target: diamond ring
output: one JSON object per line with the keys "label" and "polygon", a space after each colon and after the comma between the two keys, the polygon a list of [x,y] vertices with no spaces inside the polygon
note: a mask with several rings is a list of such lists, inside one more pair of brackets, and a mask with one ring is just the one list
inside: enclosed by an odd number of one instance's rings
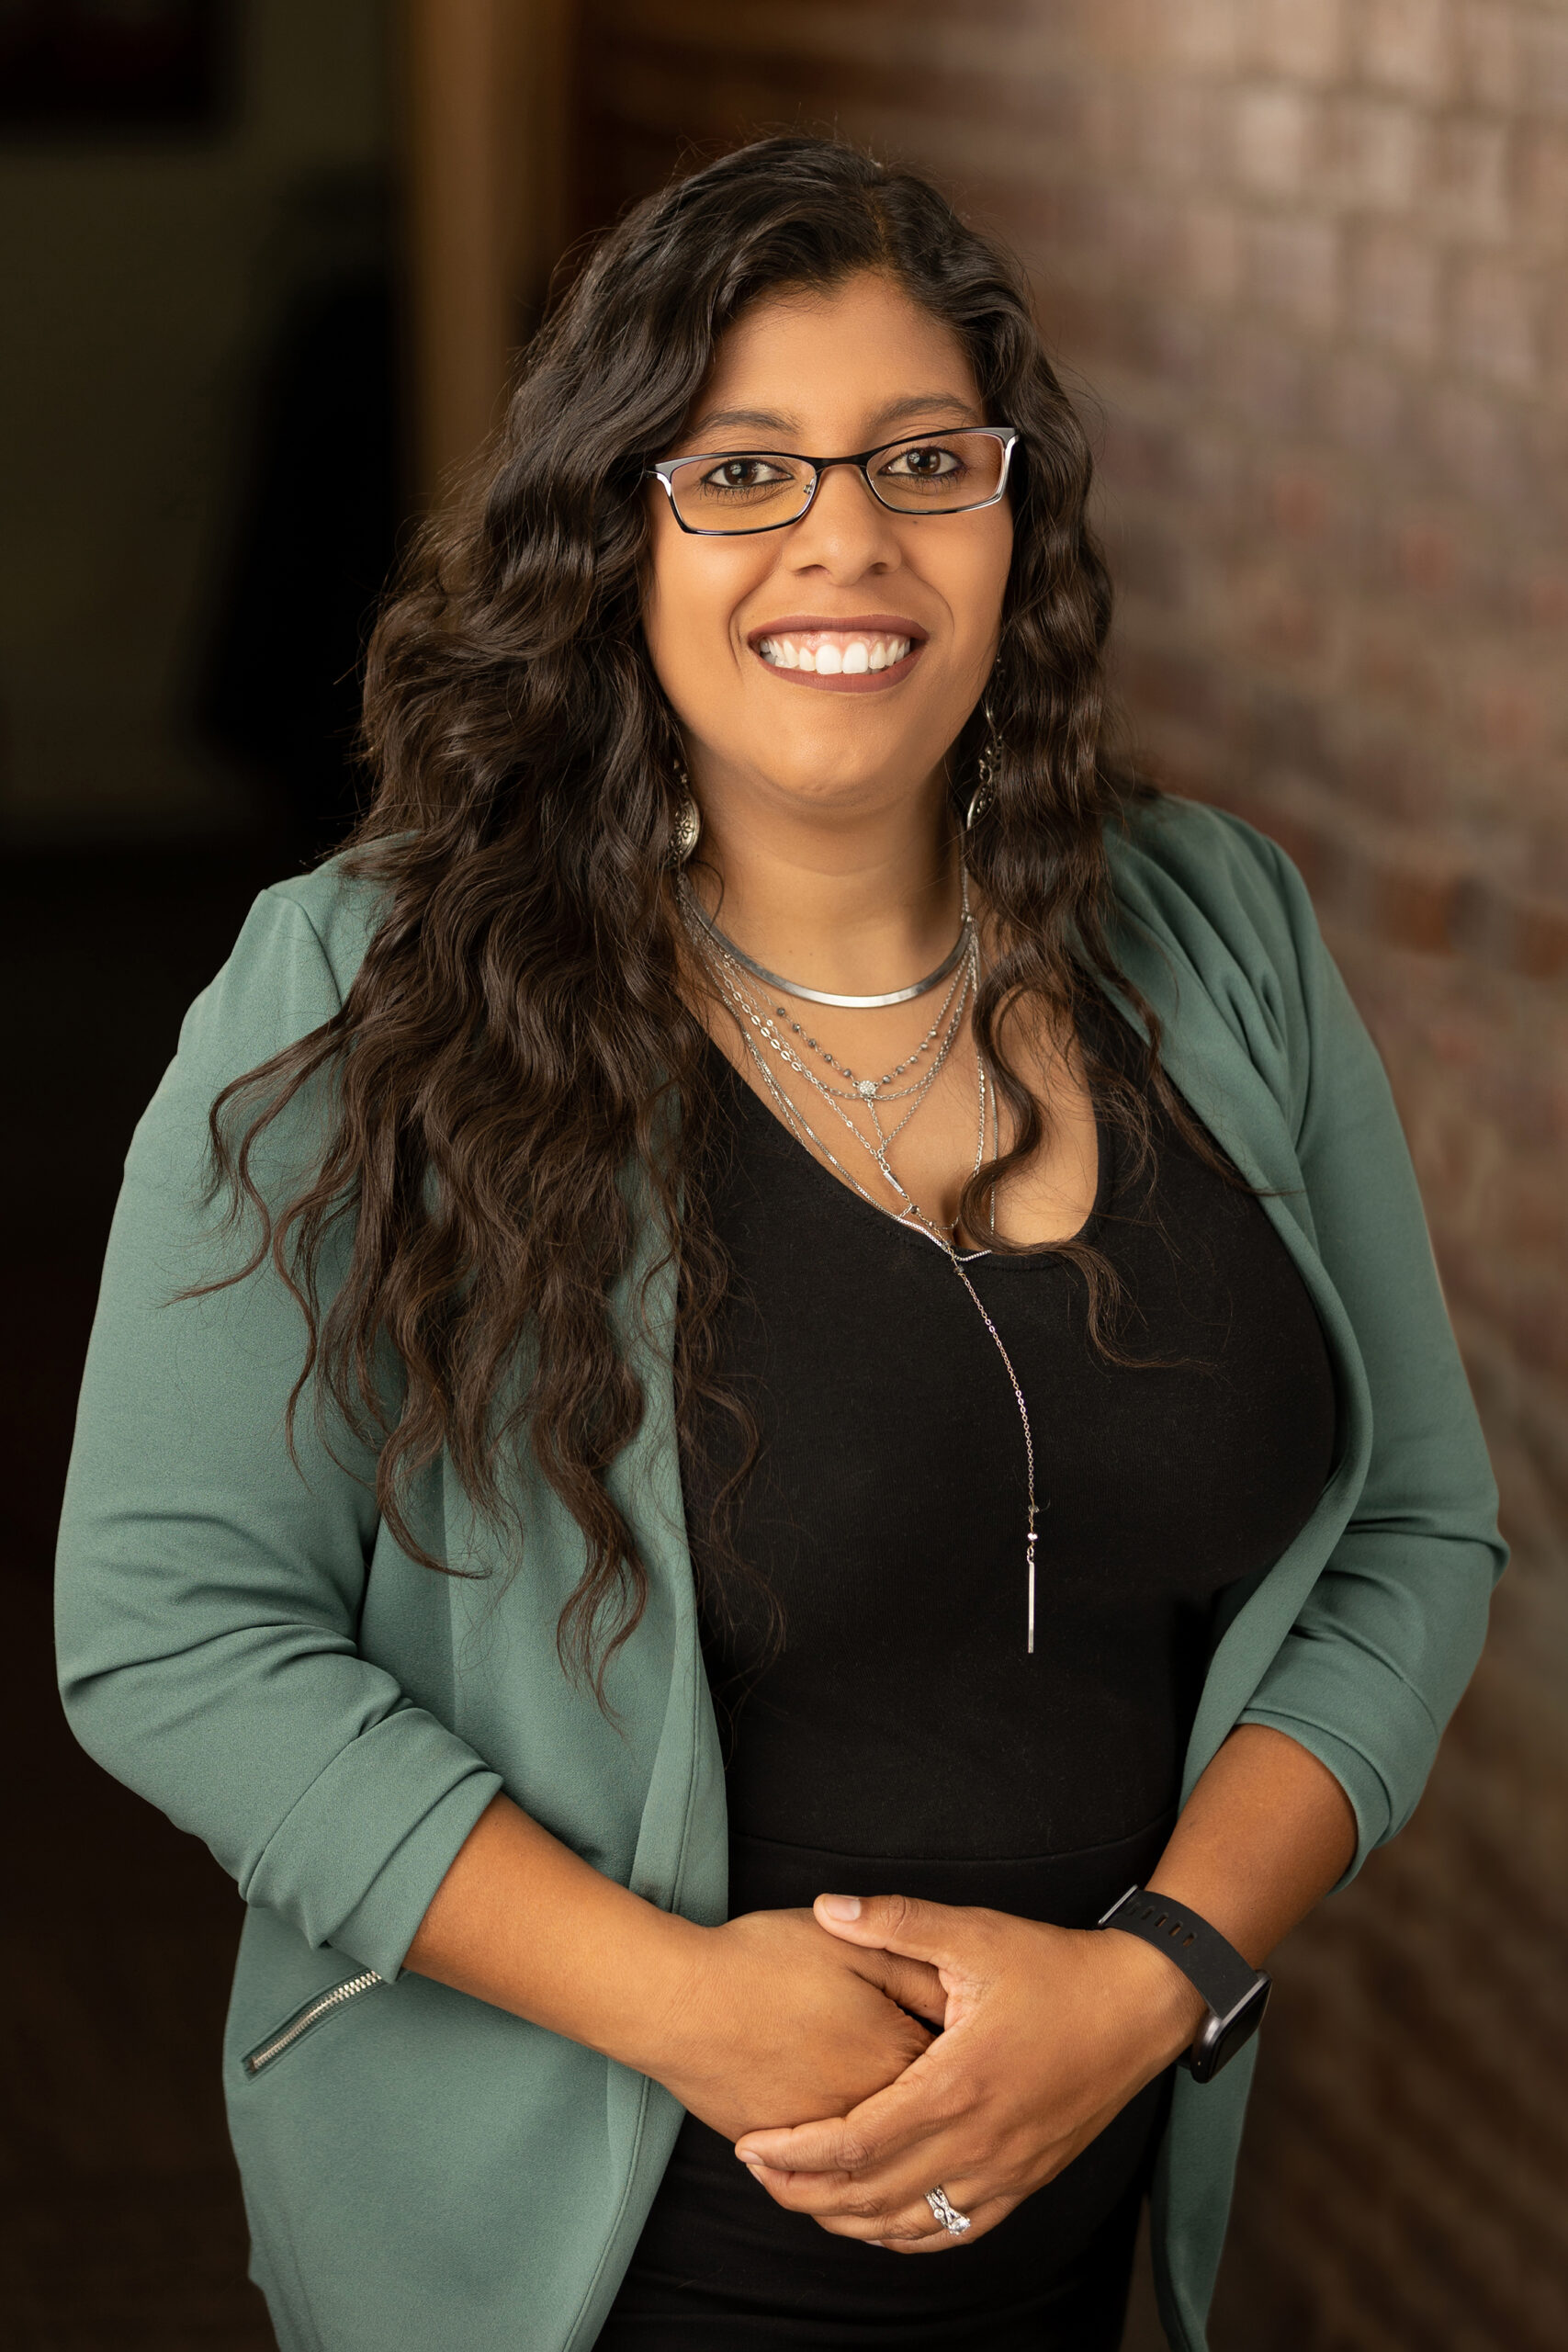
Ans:
{"label": "diamond ring", "polygon": [[952,2236],[960,2237],[972,2227],[971,2218],[956,2210],[950,2201],[943,2188],[940,2186],[926,2193],[926,2201],[935,2218]]}

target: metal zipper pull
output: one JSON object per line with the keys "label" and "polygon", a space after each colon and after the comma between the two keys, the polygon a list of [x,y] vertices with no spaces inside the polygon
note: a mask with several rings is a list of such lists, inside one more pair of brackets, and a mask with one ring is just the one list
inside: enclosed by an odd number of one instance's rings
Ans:
{"label": "metal zipper pull", "polygon": [[318,1995],[295,2012],[276,2031],[245,2055],[241,2063],[246,2075],[254,2077],[292,2045],[323,2018],[360,1994],[387,1981],[373,1970],[366,1970]]}

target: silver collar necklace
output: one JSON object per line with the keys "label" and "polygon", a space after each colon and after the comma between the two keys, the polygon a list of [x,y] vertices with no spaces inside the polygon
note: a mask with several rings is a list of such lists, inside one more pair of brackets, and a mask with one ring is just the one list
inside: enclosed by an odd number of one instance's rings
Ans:
{"label": "silver collar necklace", "polygon": [[880,994],[849,995],[818,989],[773,973],[754,961],[712,921],[683,876],[679,887],[684,908],[708,938],[728,956],[752,977],[791,998],[837,1009],[869,1011],[896,1006],[914,1000],[932,990],[954,972],[969,946],[975,928],[968,898],[966,867],[960,862],[962,910],[959,933],[952,949],[935,969],[908,987]]}

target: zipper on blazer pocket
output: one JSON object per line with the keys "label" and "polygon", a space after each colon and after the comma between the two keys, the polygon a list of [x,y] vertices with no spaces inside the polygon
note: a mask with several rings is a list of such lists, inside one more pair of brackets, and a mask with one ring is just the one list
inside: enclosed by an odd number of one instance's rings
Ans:
{"label": "zipper on blazer pocket", "polygon": [[318,2023],[363,1993],[386,1982],[376,1971],[367,1969],[312,1997],[265,2040],[245,2054],[241,2063],[245,2075],[254,2078],[282,2055]]}

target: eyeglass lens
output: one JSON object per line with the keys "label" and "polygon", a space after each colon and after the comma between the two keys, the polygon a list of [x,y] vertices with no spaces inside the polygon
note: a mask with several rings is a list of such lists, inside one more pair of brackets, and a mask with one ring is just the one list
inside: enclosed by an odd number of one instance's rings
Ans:
{"label": "eyeglass lens", "polygon": [[[669,476],[675,508],[682,521],[695,530],[713,533],[757,531],[798,518],[811,501],[813,468],[797,458],[777,453],[739,451],[717,457],[700,457],[676,466]],[[986,431],[959,431],[897,444],[878,452],[868,463],[867,476],[879,501],[901,513],[950,513],[982,504],[995,497],[1002,480],[1006,444],[1001,436]]]}

